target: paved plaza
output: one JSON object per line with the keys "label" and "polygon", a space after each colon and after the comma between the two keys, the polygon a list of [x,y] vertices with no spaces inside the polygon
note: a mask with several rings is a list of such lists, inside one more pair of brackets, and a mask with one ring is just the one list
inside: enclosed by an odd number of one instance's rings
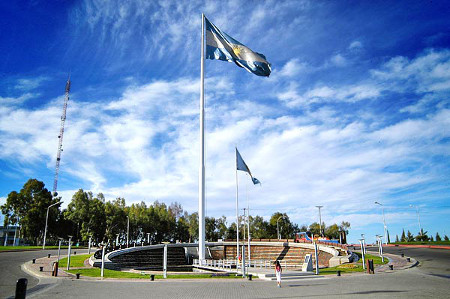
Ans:
{"label": "paved plaza", "polygon": [[[450,275],[449,264],[450,250],[433,251],[432,249],[421,249],[412,253],[423,258],[422,262],[418,259],[419,265],[412,267],[417,261],[412,257],[411,262],[406,262],[407,255],[402,259],[399,254],[401,249],[390,249],[388,255],[394,267],[393,272],[387,265],[377,269],[374,275],[363,273],[345,274],[339,277],[333,275],[323,276],[310,276],[293,280],[283,279],[282,288],[277,288],[275,281],[236,279],[172,279],[151,281],[146,279],[138,280],[122,280],[90,278],[76,279],[72,276],[66,276],[61,273],[59,278],[52,277],[45,267],[42,273],[37,268],[42,265],[50,265],[56,251],[0,253],[0,263],[8,269],[20,267],[20,259],[12,263],[13,258],[22,256],[24,260],[39,256],[34,265],[27,261],[27,270],[31,275],[19,271],[11,274],[26,277],[38,277],[29,279],[28,298],[125,298],[129,297],[144,298],[297,298],[327,298],[331,296],[335,298],[395,298],[449,298],[450,291],[449,282]],[[15,278],[7,277],[6,273],[2,271],[1,278],[1,298],[7,298],[13,295]],[[52,254],[52,258],[47,258],[47,252]],[[436,256],[436,261],[432,261],[431,257]],[[397,255],[392,253],[396,250]]]}

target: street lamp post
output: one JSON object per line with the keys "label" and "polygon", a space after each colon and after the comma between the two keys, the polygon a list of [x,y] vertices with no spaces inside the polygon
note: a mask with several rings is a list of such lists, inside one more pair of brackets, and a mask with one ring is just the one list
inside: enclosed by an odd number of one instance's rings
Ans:
{"label": "street lamp post", "polygon": [[284,215],[280,216],[277,220],[277,235],[278,239],[282,239],[281,238],[279,231],[279,227],[278,222],[281,218],[284,218]]}
{"label": "street lamp post", "polygon": [[43,249],[45,249],[46,235],[47,230],[48,220],[49,211],[50,207],[55,206],[55,205],[63,203],[64,202],[57,202],[51,205],[47,208],[46,221],[44,233],[43,244]]}
{"label": "street lamp post", "polygon": [[321,208],[324,206],[319,206],[321,205],[317,206],[316,206],[319,210],[319,222],[320,232],[320,236],[324,237],[323,236],[322,229],[321,212]]}
{"label": "street lamp post", "polygon": [[384,208],[383,204],[380,203],[376,201],[375,204],[380,205],[382,208],[383,221],[384,227],[384,234],[385,244],[387,244],[387,228],[385,218]]}
{"label": "street lamp post", "polygon": [[418,220],[419,230],[419,235],[422,235],[422,231],[421,227],[420,218],[419,210],[418,206],[412,205],[409,206],[412,208],[416,207],[414,208],[416,208],[416,212]]}

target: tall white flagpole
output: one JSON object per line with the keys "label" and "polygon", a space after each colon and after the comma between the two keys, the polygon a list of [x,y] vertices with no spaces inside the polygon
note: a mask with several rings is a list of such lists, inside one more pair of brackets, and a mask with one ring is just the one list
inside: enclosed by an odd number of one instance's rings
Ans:
{"label": "tall white flagpole", "polygon": [[248,237],[248,263],[250,268],[251,258],[251,249],[250,242],[251,238],[250,233],[250,215],[249,206],[248,204],[247,211],[247,219]]}
{"label": "tall white flagpole", "polygon": [[[236,231],[237,238],[236,247],[237,245],[236,258],[238,259],[240,254],[239,249],[239,216],[238,197],[238,182],[237,163],[237,155],[236,157],[236,227],[237,233]],[[236,156],[237,154],[237,148],[236,150]]]}
{"label": "tall white flagpole", "polygon": [[205,20],[204,14],[202,12],[202,23],[201,46],[201,79],[200,102],[200,156],[199,179],[199,209],[198,213],[199,221],[199,255],[200,265],[205,258],[205,217],[204,213],[205,201],[205,157],[204,134],[204,70],[204,42],[205,38],[204,34],[205,32],[204,28]]}

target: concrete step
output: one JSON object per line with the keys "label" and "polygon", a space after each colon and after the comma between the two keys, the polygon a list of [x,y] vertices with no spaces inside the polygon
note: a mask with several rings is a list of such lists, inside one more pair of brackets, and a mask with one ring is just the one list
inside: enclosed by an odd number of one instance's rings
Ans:
{"label": "concrete step", "polygon": [[[316,273],[312,272],[288,272],[286,273],[282,273],[281,277],[283,281],[284,280],[293,280],[309,278],[314,278],[323,277],[314,274]],[[276,276],[275,273],[256,273],[253,275],[257,275],[260,279],[269,280],[276,280]],[[249,273],[253,274],[252,272]]]}

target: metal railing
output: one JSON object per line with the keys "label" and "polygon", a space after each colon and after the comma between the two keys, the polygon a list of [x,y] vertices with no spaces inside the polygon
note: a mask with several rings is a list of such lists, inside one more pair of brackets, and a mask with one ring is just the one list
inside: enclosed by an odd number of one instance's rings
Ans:
{"label": "metal railing", "polygon": [[[242,266],[242,262],[238,262],[237,260],[233,259],[226,259],[216,260],[206,259],[201,261],[201,264],[199,259],[193,259],[193,266],[202,266],[207,267],[224,270],[232,271],[232,269],[240,269]],[[270,260],[264,260],[251,260],[250,263],[246,262],[245,265],[246,268],[272,269],[274,266],[274,262]],[[289,267],[294,268],[301,268],[303,264],[288,264],[286,260],[280,261],[280,265],[286,269]]]}

